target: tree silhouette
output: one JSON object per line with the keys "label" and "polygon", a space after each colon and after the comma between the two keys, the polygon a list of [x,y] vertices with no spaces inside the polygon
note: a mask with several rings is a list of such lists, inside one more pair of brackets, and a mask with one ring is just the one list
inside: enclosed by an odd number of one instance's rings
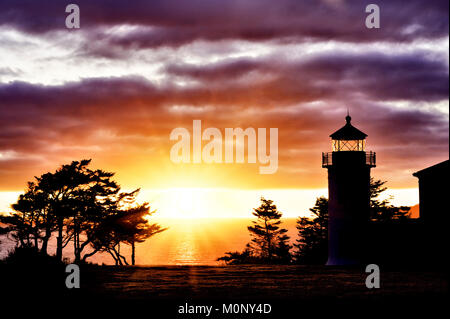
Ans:
{"label": "tree silhouette", "polygon": [[270,261],[276,253],[277,248],[283,247],[285,248],[289,246],[286,242],[290,239],[286,234],[287,230],[279,227],[281,223],[280,219],[282,215],[282,213],[278,211],[276,205],[273,205],[273,200],[268,200],[262,197],[260,206],[254,209],[253,214],[258,220],[253,221],[254,226],[248,226],[248,229],[252,237],[251,246],[261,257]]}
{"label": "tree silhouette", "polygon": [[288,235],[284,234],[280,236],[279,235],[274,251],[276,258],[276,259],[278,263],[287,264],[291,262],[292,256],[291,252],[290,251],[292,247],[289,243],[290,238]]}
{"label": "tree silhouette", "polygon": [[[79,234],[81,230],[78,226],[81,203],[87,204],[87,198],[81,198],[86,194],[81,194],[81,189],[86,189],[91,180],[91,171],[86,167],[90,164],[91,160],[84,160],[80,161],[74,161],[70,164],[64,165],[53,173],[45,173],[40,177],[36,177],[37,188],[45,194],[45,199],[49,206],[50,213],[56,221],[57,237],[57,242],[56,255],[58,259],[62,259],[63,248],[72,240],[74,243],[75,260],[79,260],[80,247],[79,240]],[[72,229],[72,232],[67,231],[64,233],[64,229],[68,230]]]}
{"label": "tree silhouette", "polygon": [[252,221],[253,225],[247,227],[252,238],[250,242],[242,253],[238,252],[226,252],[224,256],[217,259],[223,261],[228,264],[259,263],[289,263],[291,259],[289,240],[286,229],[280,228],[282,213],[278,211],[272,200],[268,200],[262,197],[261,200],[261,205],[253,210],[253,215],[257,218],[256,221]]}
{"label": "tree silhouette", "polygon": [[123,239],[123,231],[118,222],[121,216],[118,214],[111,214],[113,215],[106,216],[102,223],[97,227],[95,228],[94,232],[93,239],[91,243],[93,249],[92,253],[99,252],[105,252],[109,253],[114,260],[116,265],[129,265],[125,257],[121,253],[121,247],[120,245]]}
{"label": "tree silhouette", "polygon": [[[324,264],[327,259],[328,233],[328,199],[324,197],[316,198],[315,206],[309,210],[313,213],[313,218],[308,218],[302,217],[298,218],[296,227],[298,231],[298,238],[294,245],[296,248],[294,255],[295,263],[306,264]],[[405,221],[408,217],[410,207],[398,207],[394,206],[390,203],[391,197],[380,201],[379,196],[388,188],[384,186],[387,181],[375,180],[371,177],[369,190],[370,204],[370,217],[372,221],[385,223],[395,221]]]}
{"label": "tree silhouette", "polygon": [[[109,253],[114,260],[116,265],[129,265],[128,261],[121,251],[121,244],[123,243],[132,245],[132,255],[131,257],[133,266],[135,263],[135,249],[133,247],[137,241],[134,240],[136,235],[140,233],[139,229],[132,227],[140,227],[137,225],[143,225],[145,220],[134,222],[134,218],[128,215],[128,212],[124,211],[117,211],[116,213],[106,217],[99,227],[98,226],[95,230],[94,238],[91,243],[94,252],[100,251]],[[149,232],[147,238],[155,234],[160,227],[157,225],[149,225],[147,221],[145,221],[148,225],[143,226],[149,230],[154,228],[155,230],[154,234]],[[140,208],[133,208],[129,211],[140,210]]]}
{"label": "tree silhouette", "polygon": [[26,192],[20,195],[17,202],[11,206],[16,212],[10,215],[1,216],[0,220],[9,226],[4,230],[22,247],[32,247],[38,251],[38,242],[42,243],[41,251],[47,253],[47,245],[52,233],[56,228],[56,221],[49,208],[48,201],[46,201],[46,195],[39,189],[35,183],[29,181]]}
{"label": "tree silhouette", "polygon": [[408,220],[410,212],[410,207],[402,206],[398,207],[391,204],[390,202],[393,198],[392,196],[387,199],[381,200],[379,198],[380,194],[387,190],[387,187],[384,186],[388,181],[374,180],[372,176],[370,183],[369,193],[370,197],[370,216],[371,220],[381,222],[387,222],[396,220],[401,221]]}
{"label": "tree silhouette", "polygon": [[154,211],[150,211],[150,208],[146,202],[145,204],[127,209],[121,212],[119,217],[116,221],[118,232],[121,241],[131,246],[131,264],[135,266],[136,252],[136,243],[141,243],[154,235],[168,229],[166,228],[161,228],[161,226],[157,224],[150,224],[148,218],[156,212]]}
{"label": "tree silhouette", "polygon": [[302,217],[298,217],[296,227],[298,231],[298,238],[295,244],[296,250],[294,256],[296,263],[303,264],[321,264],[326,263],[328,247],[328,199],[324,197],[320,197],[316,199],[314,207],[309,209],[313,216],[312,218]]}
{"label": "tree silhouette", "polygon": [[[35,182],[29,182],[27,189],[11,207],[16,211],[8,216],[0,216],[0,220],[8,225],[7,230],[16,241],[18,246],[31,247],[46,254],[48,242],[54,232],[57,232],[57,246],[56,253],[57,259],[61,260],[64,247],[71,242],[73,243],[75,262],[84,261],[91,256],[107,247],[115,247],[122,242],[132,245],[133,255],[132,260],[134,261],[135,244],[163,230],[159,225],[146,223],[145,216],[155,213],[149,211],[148,204],[135,206],[134,202],[139,189],[132,192],[121,192],[120,187],[112,178],[115,173],[88,169],[91,160],[74,161],[62,166],[53,173],[47,173],[35,178]],[[101,233],[114,221],[115,228],[109,228],[111,234]],[[88,252],[82,253],[88,247],[93,248]],[[107,243],[108,239],[112,242]]]}
{"label": "tree silhouette", "polygon": [[261,263],[261,259],[256,256],[254,256],[253,251],[250,245],[250,243],[247,243],[246,247],[243,252],[233,251],[235,252],[226,252],[225,255],[217,259],[219,261],[223,261],[227,264],[235,265],[238,264],[254,264]]}

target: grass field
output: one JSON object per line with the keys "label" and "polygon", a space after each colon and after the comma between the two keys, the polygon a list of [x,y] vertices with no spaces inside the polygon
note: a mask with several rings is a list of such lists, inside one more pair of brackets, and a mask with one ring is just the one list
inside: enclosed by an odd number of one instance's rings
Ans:
{"label": "grass field", "polygon": [[358,299],[408,297],[428,296],[432,294],[441,294],[446,292],[448,288],[447,276],[440,272],[409,270],[405,271],[393,270],[381,271],[381,289],[368,289],[365,284],[366,274],[362,268],[327,267],[323,266],[249,265],[247,266],[179,266],[157,267],[111,267],[93,268],[87,271],[87,278],[82,282],[90,292],[104,293],[113,298],[129,299],[168,298],[182,298],[188,296],[192,298],[263,298],[284,299],[288,298],[305,299],[328,297],[333,297],[339,299]]}
{"label": "grass field", "polygon": [[[320,312],[322,314],[339,312],[361,314],[368,312],[408,314],[421,310],[431,315],[445,305],[445,300],[448,290],[448,280],[447,273],[442,271],[385,269],[381,268],[381,287],[377,289],[368,289],[365,284],[366,274],[363,268],[282,265],[196,266],[124,267],[87,265],[81,266],[81,288],[68,290],[64,285],[65,273],[60,267],[49,269],[41,276],[34,280],[29,279],[33,272],[1,265],[2,279],[6,278],[11,286],[2,288],[3,298],[7,292],[13,300],[20,296],[38,300],[40,305],[65,305],[69,311],[83,313],[88,309],[95,308],[99,315],[123,313],[129,315],[139,313],[142,309],[149,312],[149,318],[158,318],[187,317],[177,314],[178,307],[187,304],[201,305],[208,304],[220,307],[224,304],[270,303],[272,310],[271,314],[263,314],[259,316],[241,315],[212,316],[214,318],[300,318],[292,315],[299,313],[303,315]],[[195,318],[205,318],[205,316],[195,316]],[[154,316],[155,312],[162,315]]]}

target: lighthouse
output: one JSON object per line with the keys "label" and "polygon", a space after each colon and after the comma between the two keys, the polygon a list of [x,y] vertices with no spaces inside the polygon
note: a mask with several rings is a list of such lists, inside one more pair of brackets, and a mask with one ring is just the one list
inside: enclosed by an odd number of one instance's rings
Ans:
{"label": "lighthouse", "polygon": [[328,170],[329,205],[328,212],[328,258],[327,265],[355,265],[363,262],[367,247],[366,239],[370,217],[370,198],[369,193],[371,168],[375,166],[375,152],[365,152],[367,135],[353,126],[351,122],[351,117],[347,113],[345,126],[330,135],[332,142],[332,152],[322,153],[322,167]]}

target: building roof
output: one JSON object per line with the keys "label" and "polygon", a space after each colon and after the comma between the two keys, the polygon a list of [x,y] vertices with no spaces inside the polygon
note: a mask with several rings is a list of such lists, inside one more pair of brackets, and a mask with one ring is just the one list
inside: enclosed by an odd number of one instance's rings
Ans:
{"label": "building roof", "polygon": [[329,136],[334,140],[362,140],[366,138],[367,134],[364,133],[358,129],[351,125],[351,118],[348,114],[345,119],[346,119],[346,123],[343,127],[332,134]]}
{"label": "building roof", "polygon": [[445,160],[447,161],[444,161],[434,165],[421,170],[414,173],[412,175],[419,178],[424,176],[426,175],[439,174],[443,174],[448,173],[449,165],[449,160]]}

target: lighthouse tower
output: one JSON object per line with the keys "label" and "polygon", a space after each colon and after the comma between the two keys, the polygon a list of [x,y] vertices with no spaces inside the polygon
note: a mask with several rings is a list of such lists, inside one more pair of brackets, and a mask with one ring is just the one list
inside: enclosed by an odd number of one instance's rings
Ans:
{"label": "lighthouse tower", "polygon": [[375,166],[375,152],[365,152],[365,140],[367,135],[356,128],[351,123],[351,117],[347,114],[345,126],[329,136],[332,140],[332,152],[322,153],[322,167],[327,168],[328,172],[329,197],[328,246],[328,258],[327,265],[347,265],[358,264],[363,261],[367,242],[365,238],[370,217],[370,201],[369,197],[370,175],[370,169]]}

